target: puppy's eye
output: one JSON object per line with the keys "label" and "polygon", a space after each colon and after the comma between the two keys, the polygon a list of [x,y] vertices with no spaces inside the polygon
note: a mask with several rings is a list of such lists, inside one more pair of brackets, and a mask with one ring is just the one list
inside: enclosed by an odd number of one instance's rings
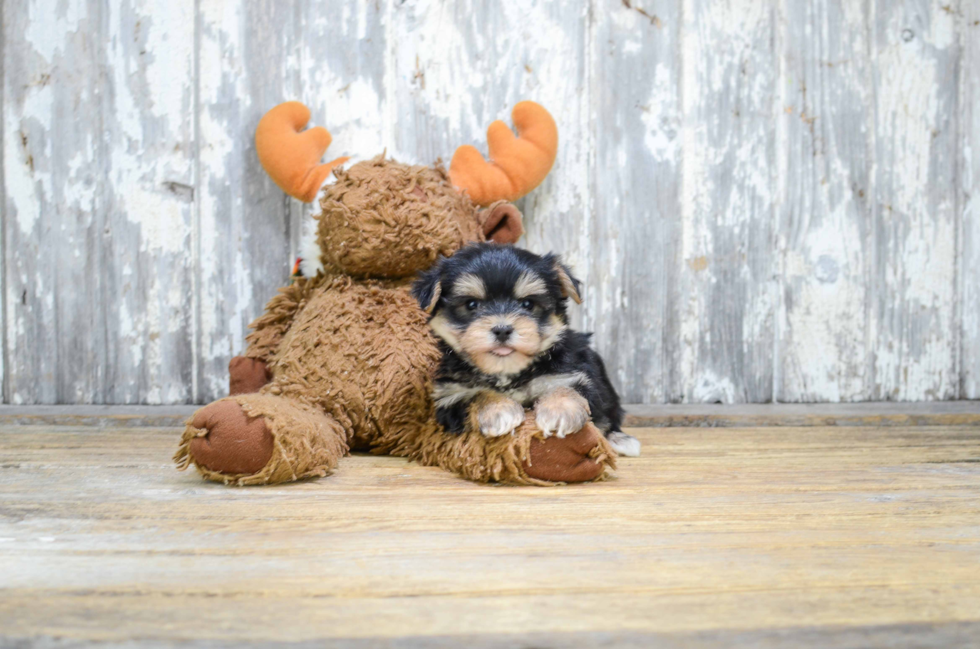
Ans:
{"label": "puppy's eye", "polygon": [[533,309],[535,305],[533,301],[528,299],[526,299],[521,301],[520,305],[522,309],[529,311]]}
{"label": "puppy's eye", "polygon": [[479,304],[479,300],[470,300],[465,303],[466,308],[470,311],[474,311],[478,308]]}

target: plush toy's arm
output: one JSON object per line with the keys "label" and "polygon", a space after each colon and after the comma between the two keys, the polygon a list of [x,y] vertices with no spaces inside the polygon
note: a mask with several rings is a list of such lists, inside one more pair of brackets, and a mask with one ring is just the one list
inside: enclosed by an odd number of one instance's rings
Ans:
{"label": "plush toy's arm", "polygon": [[267,303],[264,314],[253,321],[248,327],[254,330],[245,338],[249,346],[244,357],[268,362],[276,352],[283,338],[290,328],[296,314],[301,310],[313,289],[317,284],[315,279],[298,278],[293,284],[279,289],[278,294]]}

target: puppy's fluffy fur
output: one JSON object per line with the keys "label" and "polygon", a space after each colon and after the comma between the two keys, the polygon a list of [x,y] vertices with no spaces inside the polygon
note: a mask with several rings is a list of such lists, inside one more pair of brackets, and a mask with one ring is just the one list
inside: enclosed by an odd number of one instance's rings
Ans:
{"label": "puppy's fluffy fur", "polygon": [[467,246],[420,275],[413,287],[413,294],[430,316],[430,326],[440,340],[443,354],[436,378],[434,393],[438,421],[448,432],[459,434],[470,425],[489,437],[509,434],[523,422],[525,407],[534,407],[536,422],[546,436],[563,436],[578,431],[590,418],[621,455],[639,455],[639,440],[620,431],[624,413],[600,356],[589,346],[590,335],[568,329],[567,299],[579,302],[579,283],[555,255],[541,256],[510,246],[487,243]]}

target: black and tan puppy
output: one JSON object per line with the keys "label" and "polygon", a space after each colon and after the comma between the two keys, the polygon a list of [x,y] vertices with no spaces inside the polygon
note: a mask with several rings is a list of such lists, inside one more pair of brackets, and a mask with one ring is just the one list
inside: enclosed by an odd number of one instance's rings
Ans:
{"label": "black and tan puppy", "polygon": [[568,297],[579,303],[578,282],[554,255],[541,256],[510,246],[489,243],[467,246],[422,274],[413,286],[413,295],[431,316],[430,326],[441,342],[443,355],[435,381],[434,395],[439,423],[450,433],[461,433],[470,425],[489,437],[509,434],[523,422],[525,407],[534,407],[536,423],[545,435],[563,437],[580,429],[590,418],[620,455],[639,456],[639,440],[620,431],[624,413],[599,355],[589,347],[590,334],[569,330],[566,311]]}

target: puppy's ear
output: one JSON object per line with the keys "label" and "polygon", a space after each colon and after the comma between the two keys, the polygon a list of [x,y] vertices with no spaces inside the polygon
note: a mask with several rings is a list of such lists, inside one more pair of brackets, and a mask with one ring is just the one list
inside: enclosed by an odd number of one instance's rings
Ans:
{"label": "puppy's ear", "polygon": [[412,294],[418,302],[421,308],[429,314],[433,314],[438,306],[441,295],[441,285],[442,269],[444,258],[442,258],[427,271],[421,272],[412,287]]}
{"label": "puppy's ear", "polygon": [[497,201],[484,210],[480,212],[478,217],[486,240],[502,244],[512,244],[517,242],[523,233],[522,216],[519,210],[512,204],[506,201]]}
{"label": "puppy's ear", "polygon": [[563,297],[570,298],[577,304],[581,304],[582,300],[580,296],[580,291],[581,283],[576,277],[572,276],[569,268],[561,263],[560,259],[556,257],[554,260],[554,267],[556,272]]}

